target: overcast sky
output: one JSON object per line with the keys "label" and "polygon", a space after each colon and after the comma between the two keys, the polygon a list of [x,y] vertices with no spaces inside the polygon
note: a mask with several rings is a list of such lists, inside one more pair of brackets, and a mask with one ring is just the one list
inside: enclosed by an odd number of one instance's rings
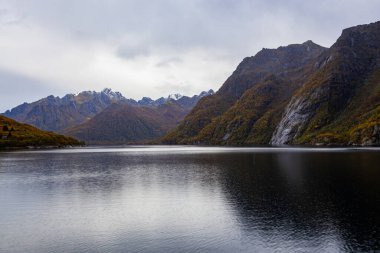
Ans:
{"label": "overcast sky", "polygon": [[293,0],[104,0],[0,0],[0,112],[24,102],[30,102],[49,95],[62,96],[67,93],[77,93],[84,90],[100,90],[106,87],[122,92],[125,97],[139,99],[144,96],[155,98],[173,93],[191,95],[211,88],[217,90],[244,57],[253,55],[263,48],[273,48],[294,43],[301,43],[310,39],[323,46],[331,46],[339,36],[343,28],[380,20],[380,0],[323,0],[315,1]]}

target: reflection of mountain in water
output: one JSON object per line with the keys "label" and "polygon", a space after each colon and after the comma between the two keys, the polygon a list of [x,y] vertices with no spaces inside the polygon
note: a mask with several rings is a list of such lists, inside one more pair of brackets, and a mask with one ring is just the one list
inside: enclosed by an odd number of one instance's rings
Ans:
{"label": "reflection of mountain in water", "polygon": [[[379,158],[376,152],[353,152],[349,153],[325,152],[274,152],[244,153],[239,148],[227,153],[215,148],[197,148],[187,147],[166,148],[160,147],[102,148],[20,153],[3,153],[0,162],[1,179],[0,186],[2,205],[0,209],[0,245],[5,248],[17,248],[19,252],[47,252],[42,247],[58,249],[56,252],[77,252],[82,245],[92,245],[85,249],[92,252],[93,248],[112,249],[108,252],[123,252],[127,247],[129,252],[229,252],[351,252],[380,250],[380,224],[380,183]],[[28,238],[47,242],[42,246],[36,243],[32,249],[28,242]],[[8,231],[18,235],[12,240],[7,240]],[[19,235],[20,223],[25,228]],[[18,216],[14,215],[14,207],[18,208]],[[40,232],[48,229],[49,233]]]}
{"label": "reflection of mountain in water", "polygon": [[332,154],[318,153],[273,153],[271,154],[232,154],[219,160],[225,174],[223,178],[226,195],[234,208],[241,227],[254,241],[261,237],[261,243],[267,246],[283,243],[284,250],[295,245],[302,249],[315,247],[316,250],[323,250],[366,251],[380,248],[380,242],[375,238],[380,238],[380,218],[378,214],[380,210],[379,184],[380,172],[377,168],[376,153],[336,153]]}

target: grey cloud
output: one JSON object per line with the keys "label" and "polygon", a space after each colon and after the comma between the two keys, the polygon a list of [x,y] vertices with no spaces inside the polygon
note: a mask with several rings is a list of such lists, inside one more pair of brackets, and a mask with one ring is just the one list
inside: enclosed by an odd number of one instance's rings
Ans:
{"label": "grey cloud", "polygon": [[[194,90],[191,86],[191,85],[184,83],[174,83],[170,81],[166,81],[166,82],[156,86],[155,89],[158,91],[164,90],[165,91],[164,95],[175,93],[174,91],[180,91],[181,94],[184,95],[190,96],[195,95]],[[198,93],[202,91],[207,90],[208,87],[205,87],[203,90],[197,91]]]}
{"label": "grey cloud", "polygon": [[150,51],[148,47],[141,44],[137,45],[123,45],[117,48],[116,53],[117,56],[121,58],[129,59],[133,59],[140,56],[148,56],[150,53]]}
{"label": "grey cloud", "polygon": [[[43,46],[34,62],[44,63],[39,59],[46,55],[54,60],[45,62],[63,61],[58,66],[66,73],[70,71],[71,62],[80,62],[81,58],[73,53],[73,48],[87,48],[87,43],[93,51],[93,61],[102,61],[85,63],[77,74],[86,73],[76,79],[74,72],[71,85],[79,88],[88,79],[99,76],[112,83],[114,75],[119,83],[138,83],[140,88],[142,83],[150,80],[149,96],[162,96],[170,89],[176,89],[171,92],[182,92],[191,91],[187,87],[192,85],[211,86],[206,88],[215,88],[216,83],[221,86],[220,76],[225,76],[226,68],[220,71],[213,69],[212,78],[207,78],[212,67],[220,64],[233,70],[244,57],[253,55],[263,47],[271,48],[311,40],[324,46],[330,46],[337,38],[343,28],[375,21],[379,18],[380,0],[322,0],[318,1],[290,0],[163,0],[114,0],[110,1],[98,0],[5,0],[0,2],[0,26],[19,21],[31,30],[44,32],[47,38],[59,36],[62,43],[58,49],[62,51],[63,56],[55,58],[51,52],[55,50],[50,41],[45,41],[51,51],[45,52]],[[144,65],[145,62],[153,63],[154,69],[140,78],[135,72],[140,69],[147,70],[152,64]],[[52,90],[65,89],[59,80],[45,85]],[[8,57],[16,62],[25,57],[22,53]],[[120,64],[112,58],[125,59],[126,65],[119,67],[111,64]],[[167,81],[166,73],[170,68],[176,77]],[[181,67],[191,67],[195,70],[171,69],[176,64]],[[42,71],[36,74],[33,68],[33,74],[41,78],[47,74]],[[44,80],[57,80],[62,76],[50,76]],[[131,73],[131,79],[125,78],[122,73]],[[0,39],[5,38],[8,34],[0,33]],[[140,57],[150,59],[139,63]],[[68,43],[70,47],[66,55],[65,47]],[[124,87],[120,85],[112,87],[116,90]],[[14,71],[18,65],[11,64]],[[205,63],[210,64],[210,68],[204,67]],[[204,73],[191,73],[196,70]],[[25,37],[28,41],[35,38]],[[179,82],[187,85],[175,85]],[[4,67],[5,61],[0,63]],[[31,71],[23,65],[24,69]],[[94,48],[98,45],[102,48]]]}
{"label": "grey cloud", "polygon": [[[260,43],[263,37],[272,32],[280,33],[285,24],[289,24],[290,31],[285,32],[295,37],[312,34],[321,29],[330,36],[347,23],[361,23],[378,16],[376,12],[380,6],[380,1],[366,0],[368,7],[361,1],[348,0],[344,1],[339,0],[331,1],[323,0],[318,3],[298,0],[283,1],[275,0],[268,1],[234,0],[195,0],[191,1],[179,0],[162,0],[156,1],[140,0],[98,1],[86,0],[78,1],[70,0],[62,1],[54,0],[50,1],[40,0],[22,0],[18,1],[10,1],[10,5],[15,10],[27,13],[30,20],[55,29],[63,30],[69,33],[84,35],[99,40],[131,34],[148,39],[142,41],[143,47],[152,44],[156,47],[164,47],[184,49],[191,47],[212,47],[227,48],[231,50],[247,49],[249,44]],[[316,35],[317,38],[309,38],[317,41],[320,35]]]}
{"label": "grey cloud", "polygon": [[24,14],[20,15],[12,13],[7,9],[0,9],[0,23],[3,25],[17,25],[21,24],[24,19],[25,21],[26,15]]}
{"label": "grey cloud", "polygon": [[155,66],[158,67],[162,68],[163,67],[167,67],[171,65],[172,64],[176,64],[181,63],[184,61],[181,58],[177,57],[170,57],[172,58],[168,58],[164,59],[156,64]]}
{"label": "grey cloud", "polygon": [[[315,34],[315,38],[306,38],[317,41],[321,38],[320,44],[332,43],[332,35],[337,33],[344,26],[366,22],[378,16],[376,10],[380,9],[380,2],[369,0],[365,1],[353,0],[322,0],[318,2],[295,0],[285,1],[274,0],[268,1],[234,0],[161,0],[157,1],[137,0],[94,1],[90,0],[77,1],[71,0],[60,1],[56,0],[49,1],[41,0],[22,0],[18,1],[10,1],[10,6],[14,9],[28,14],[29,19],[34,22],[73,34],[85,35],[89,38],[101,40],[111,37],[119,37],[129,34],[144,38],[140,47],[152,45],[156,47],[183,50],[196,47],[206,47],[228,49],[242,54],[242,49],[246,53],[252,46],[263,47],[268,45],[258,45],[266,37],[275,37],[272,33],[276,33],[277,37],[285,37],[284,33],[288,35],[290,40]],[[128,50],[126,55],[133,55],[138,54]],[[315,32],[327,34],[328,38]]]}
{"label": "grey cloud", "polygon": [[0,86],[1,90],[0,95],[0,112],[10,109],[24,102],[31,102],[52,94],[62,94],[62,90],[59,88],[45,83],[41,81],[26,77],[22,75],[4,70],[0,69]]}

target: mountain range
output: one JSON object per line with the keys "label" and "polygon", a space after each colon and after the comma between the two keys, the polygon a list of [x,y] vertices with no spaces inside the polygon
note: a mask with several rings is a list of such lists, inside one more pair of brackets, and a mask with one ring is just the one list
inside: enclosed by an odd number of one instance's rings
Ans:
{"label": "mountain range", "polygon": [[151,142],[166,144],[242,145],[380,145],[380,22],[343,29],[341,36],[330,48],[323,47],[309,40],[301,44],[293,44],[275,49],[263,49],[255,55],[244,59],[216,93],[211,90],[191,97],[174,94],[154,100],[146,96],[139,100],[127,99],[118,92],[106,89],[100,92],[86,91],[76,94],[68,94],[62,98],[50,96],[32,103],[25,103],[4,113],[4,116],[33,125],[41,129],[63,133],[91,144],[115,144]]}
{"label": "mountain range", "polygon": [[133,142],[139,142],[154,139],[162,136],[168,131],[176,126],[201,98],[213,94],[213,90],[205,91],[191,97],[174,94],[154,100],[148,97],[144,97],[140,100],[127,99],[120,92],[115,92],[108,88],[100,92],[90,91],[84,91],[78,94],[68,94],[61,98],[59,97],[50,96],[31,103],[25,103],[5,112],[3,115],[12,119],[35,126],[43,130],[52,131],[69,135],[91,144],[121,144]]}
{"label": "mountain range", "polygon": [[301,44],[295,44],[275,49],[264,49],[252,57],[245,58],[217,92],[213,95],[203,98],[175,129],[162,138],[161,142],[167,144],[247,145],[267,144],[278,145],[292,144],[297,145],[380,145],[380,22],[362,25],[345,29],[335,43],[328,49],[309,41]]}

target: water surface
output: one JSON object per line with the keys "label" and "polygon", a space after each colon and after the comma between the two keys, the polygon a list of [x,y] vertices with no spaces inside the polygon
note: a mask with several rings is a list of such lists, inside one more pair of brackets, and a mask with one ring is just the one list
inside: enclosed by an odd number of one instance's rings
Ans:
{"label": "water surface", "polygon": [[230,148],[183,147],[137,147],[107,147],[38,151],[0,152],[0,252],[166,252],[359,252],[380,251],[380,149],[372,149]]}

